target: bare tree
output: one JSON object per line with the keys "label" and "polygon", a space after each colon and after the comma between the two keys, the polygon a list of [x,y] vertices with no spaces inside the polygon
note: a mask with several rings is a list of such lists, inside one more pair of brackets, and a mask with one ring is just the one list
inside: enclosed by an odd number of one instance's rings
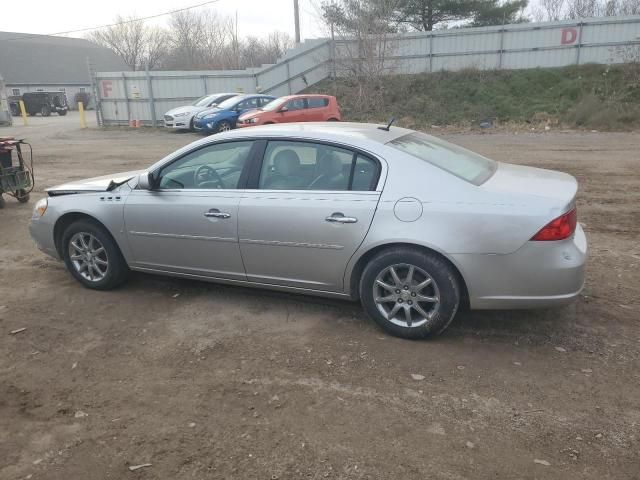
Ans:
{"label": "bare tree", "polygon": [[540,0],[540,6],[545,14],[545,20],[552,21],[556,21],[562,18],[565,2],[565,0]]}
{"label": "bare tree", "polygon": [[366,107],[377,105],[383,92],[381,88],[381,77],[394,69],[390,58],[397,47],[394,38],[395,31],[392,26],[400,1],[392,0],[339,0],[331,3],[324,3],[322,7],[324,20],[328,27],[334,34],[336,41],[333,49],[335,58],[334,66],[337,75],[347,77],[357,88],[357,104]]}
{"label": "bare tree", "polygon": [[116,16],[116,25],[89,33],[88,39],[98,44],[109,48],[122,58],[125,63],[134,71],[145,68],[148,64],[150,69],[155,67],[160,59],[164,56],[166,47],[166,37],[164,31],[157,28],[151,28],[146,26],[143,21],[135,17],[128,17]]}
{"label": "bare tree", "polygon": [[567,7],[567,18],[571,19],[575,19],[601,16],[604,9],[602,4],[597,0],[569,0]]}

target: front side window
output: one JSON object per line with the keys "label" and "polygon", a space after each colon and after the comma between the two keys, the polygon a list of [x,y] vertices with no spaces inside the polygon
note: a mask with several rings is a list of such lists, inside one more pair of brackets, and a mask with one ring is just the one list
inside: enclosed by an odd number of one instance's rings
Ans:
{"label": "front side window", "polygon": [[230,142],[210,145],[189,153],[160,170],[157,184],[160,189],[234,189],[239,188],[240,178],[243,170],[248,163],[253,141],[243,141],[241,142]]}
{"label": "front side window", "polygon": [[305,100],[301,98],[295,98],[297,99],[290,100],[286,105],[288,111],[294,111],[301,110],[305,108]]}
{"label": "front side window", "polygon": [[260,100],[256,97],[255,97],[245,100],[239,104],[237,109],[239,110],[254,109],[258,108],[258,100]]}
{"label": "front side window", "polygon": [[427,162],[475,185],[480,185],[490,178],[497,168],[497,163],[473,152],[426,134],[418,132],[414,132],[403,136],[391,141],[387,145]]}
{"label": "front side window", "polygon": [[378,164],[373,160],[347,149],[329,145],[308,142],[270,141],[267,146],[262,166],[259,183],[259,188],[263,189],[284,190],[329,190],[340,191],[355,190],[366,191],[375,189],[379,172]]}

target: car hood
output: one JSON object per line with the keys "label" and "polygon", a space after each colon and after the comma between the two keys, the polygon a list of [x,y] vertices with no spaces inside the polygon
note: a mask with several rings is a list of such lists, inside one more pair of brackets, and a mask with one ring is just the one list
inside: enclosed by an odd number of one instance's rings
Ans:
{"label": "car hood", "polygon": [[254,109],[243,114],[238,119],[242,121],[247,120],[253,118],[259,117],[264,113],[266,113],[263,111],[258,109]]}
{"label": "car hood", "polygon": [[204,110],[197,113],[199,113],[199,114],[197,118],[201,119],[204,118],[214,117],[220,114],[229,111],[218,108],[208,108]]}
{"label": "car hood", "polygon": [[210,108],[205,106],[196,106],[190,105],[188,106],[184,106],[175,108],[166,112],[166,115],[174,116],[181,113],[194,114]]}
{"label": "car hood", "polygon": [[109,186],[112,182],[116,184],[125,182],[131,178],[135,177],[143,171],[130,171],[122,173],[113,174],[81,180],[69,182],[64,184],[44,189],[51,196],[76,193],[95,192],[106,191]]}

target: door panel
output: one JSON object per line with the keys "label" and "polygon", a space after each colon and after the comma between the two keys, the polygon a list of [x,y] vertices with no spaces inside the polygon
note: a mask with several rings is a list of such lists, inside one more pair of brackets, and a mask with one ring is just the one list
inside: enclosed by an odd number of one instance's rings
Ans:
{"label": "door panel", "polygon": [[125,226],[128,239],[134,258],[135,266],[209,276],[244,280],[246,278],[238,244],[237,231],[238,207],[243,190],[159,191],[134,190],[128,197],[125,207]]}
{"label": "door panel", "polygon": [[[242,256],[249,280],[259,282],[339,292],[344,291],[343,278],[347,263],[364,239],[373,218],[380,194],[376,192],[363,192],[247,190],[240,204],[239,219],[239,237]],[[352,224],[326,219],[340,215],[358,220]]]}

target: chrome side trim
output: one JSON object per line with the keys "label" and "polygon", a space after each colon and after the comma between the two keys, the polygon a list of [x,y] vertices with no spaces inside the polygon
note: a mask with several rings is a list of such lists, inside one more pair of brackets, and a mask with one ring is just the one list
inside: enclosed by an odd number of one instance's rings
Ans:
{"label": "chrome side trim", "polygon": [[217,241],[224,242],[232,242],[237,243],[237,238],[221,237],[199,236],[162,233],[143,232],[133,231],[129,231],[129,234],[139,236],[170,238],[193,240]]}
{"label": "chrome side trim", "polygon": [[340,250],[345,249],[343,245],[324,244],[320,244],[299,242],[289,242],[273,240],[264,240],[244,239],[240,239],[240,243],[253,244],[294,247],[311,248],[325,249]]}

